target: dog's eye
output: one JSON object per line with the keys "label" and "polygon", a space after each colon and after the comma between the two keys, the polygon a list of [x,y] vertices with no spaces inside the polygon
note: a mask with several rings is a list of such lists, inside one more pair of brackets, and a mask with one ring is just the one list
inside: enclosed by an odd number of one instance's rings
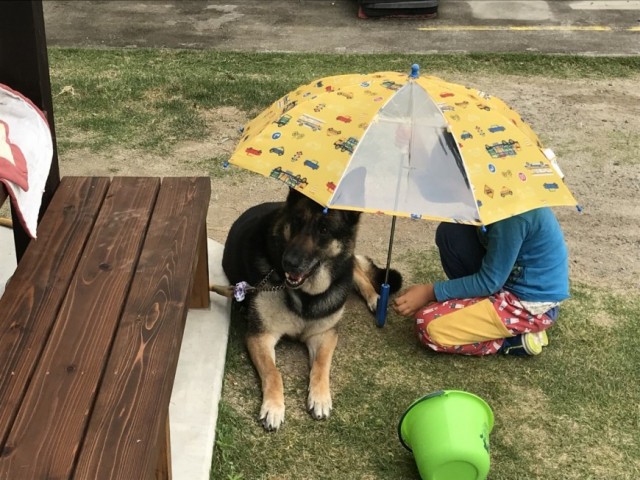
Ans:
{"label": "dog's eye", "polygon": [[301,218],[295,216],[291,218],[289,223],[292,230],[294,231],[298,231],[302,228],[303,222]]}
{"label": "dog's eye", "polygon": [[328,232],[329,234],[329,228],[326,222],[321,220],[318,224],[318,232],[322,235],[326,235]]}

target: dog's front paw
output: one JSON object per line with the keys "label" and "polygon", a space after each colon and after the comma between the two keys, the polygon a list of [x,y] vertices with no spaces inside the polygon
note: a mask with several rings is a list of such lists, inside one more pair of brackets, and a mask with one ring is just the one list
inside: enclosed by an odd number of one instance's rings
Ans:
{"label": "dog's front paw", "polygon": [[379,295],[373,295],[368,298],[367,299],[367,306],[371,313],[375,315],[377,311],[377,307],[380,297]]}
{"label": "dog's front paw", "polygon": [[314,392],[310,392],[307,402],[307,409],[314,419],[319,420],[325,419],[329,417],[332,409],[332,401],[331,397],[329,393],[322,395],[314,394]]}
{"label": "dog's front paw", "polygon": [[285,409],[284,403],[265,400],[262,405],[259,418],[265,430],[270,431],[277,431],[282,425],[284,423]]}

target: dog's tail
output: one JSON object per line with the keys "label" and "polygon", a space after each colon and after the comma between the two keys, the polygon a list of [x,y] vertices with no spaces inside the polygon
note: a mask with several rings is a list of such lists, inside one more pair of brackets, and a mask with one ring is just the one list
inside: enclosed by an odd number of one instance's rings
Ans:
{"label": "dog's tail", "polygon": [[[377,266],[371,258],[363,255],[355,255],[356,269],[360,269],[375,289],[378,294],[380,293],[380,288],[383,283],[385,283],[386,269]],[[390,293],[395,293],[401,289],[403,280],[401,273],[394,269],[389,269],[388,276],[386,283],[390,286]]]}
{"label": "dog's tail", "polygon": [[[400,272],[394,269],[389,269],[388,276],[386,283],[390,286],[390,292],[391,294],[395,293],[400,290],[402,286],[403,280],[402,276]],[[381,285],[385,282],[386,270],[382,268],[376,266],[375,281],[377,285]],[[375,289],[379,292],[379,288]]]}
{"label": "dog's tail", "polygon": [[209,290],[220,295],[230,298],[234,297],[233,296],[234,287],[232,286],[216,285],[209,285]]}

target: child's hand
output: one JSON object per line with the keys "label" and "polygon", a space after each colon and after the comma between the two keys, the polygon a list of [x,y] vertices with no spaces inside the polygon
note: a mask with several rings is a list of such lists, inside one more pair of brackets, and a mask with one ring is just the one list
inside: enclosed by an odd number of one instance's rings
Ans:
{"label": "child's hand", "polygon": [[392,306],[395,312],[403,316],[414,316],[419,309],[436,300],[433,285],[431,284],[421,284],[410,287],[399,294],[395,299]]}

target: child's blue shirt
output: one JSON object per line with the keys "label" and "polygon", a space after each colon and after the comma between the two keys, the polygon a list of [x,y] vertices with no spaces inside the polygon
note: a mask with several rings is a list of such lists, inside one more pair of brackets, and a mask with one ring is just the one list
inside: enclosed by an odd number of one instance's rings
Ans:
{"label": "child's blue shirt", "polygon": [[497,222],[486,227],[486,232],[480,232],[481,239],[487,250],[480,269],[476,274],[456,279],[435,283],[434,288],[436,299],[440,301],[456,298],[466,298],[486,296],[493,294],[504,288],[522,300],[536,302],[559,302],[569,297],[568,260],[568,253],[561,228],[552,210],[546,207],[529,211]]}

